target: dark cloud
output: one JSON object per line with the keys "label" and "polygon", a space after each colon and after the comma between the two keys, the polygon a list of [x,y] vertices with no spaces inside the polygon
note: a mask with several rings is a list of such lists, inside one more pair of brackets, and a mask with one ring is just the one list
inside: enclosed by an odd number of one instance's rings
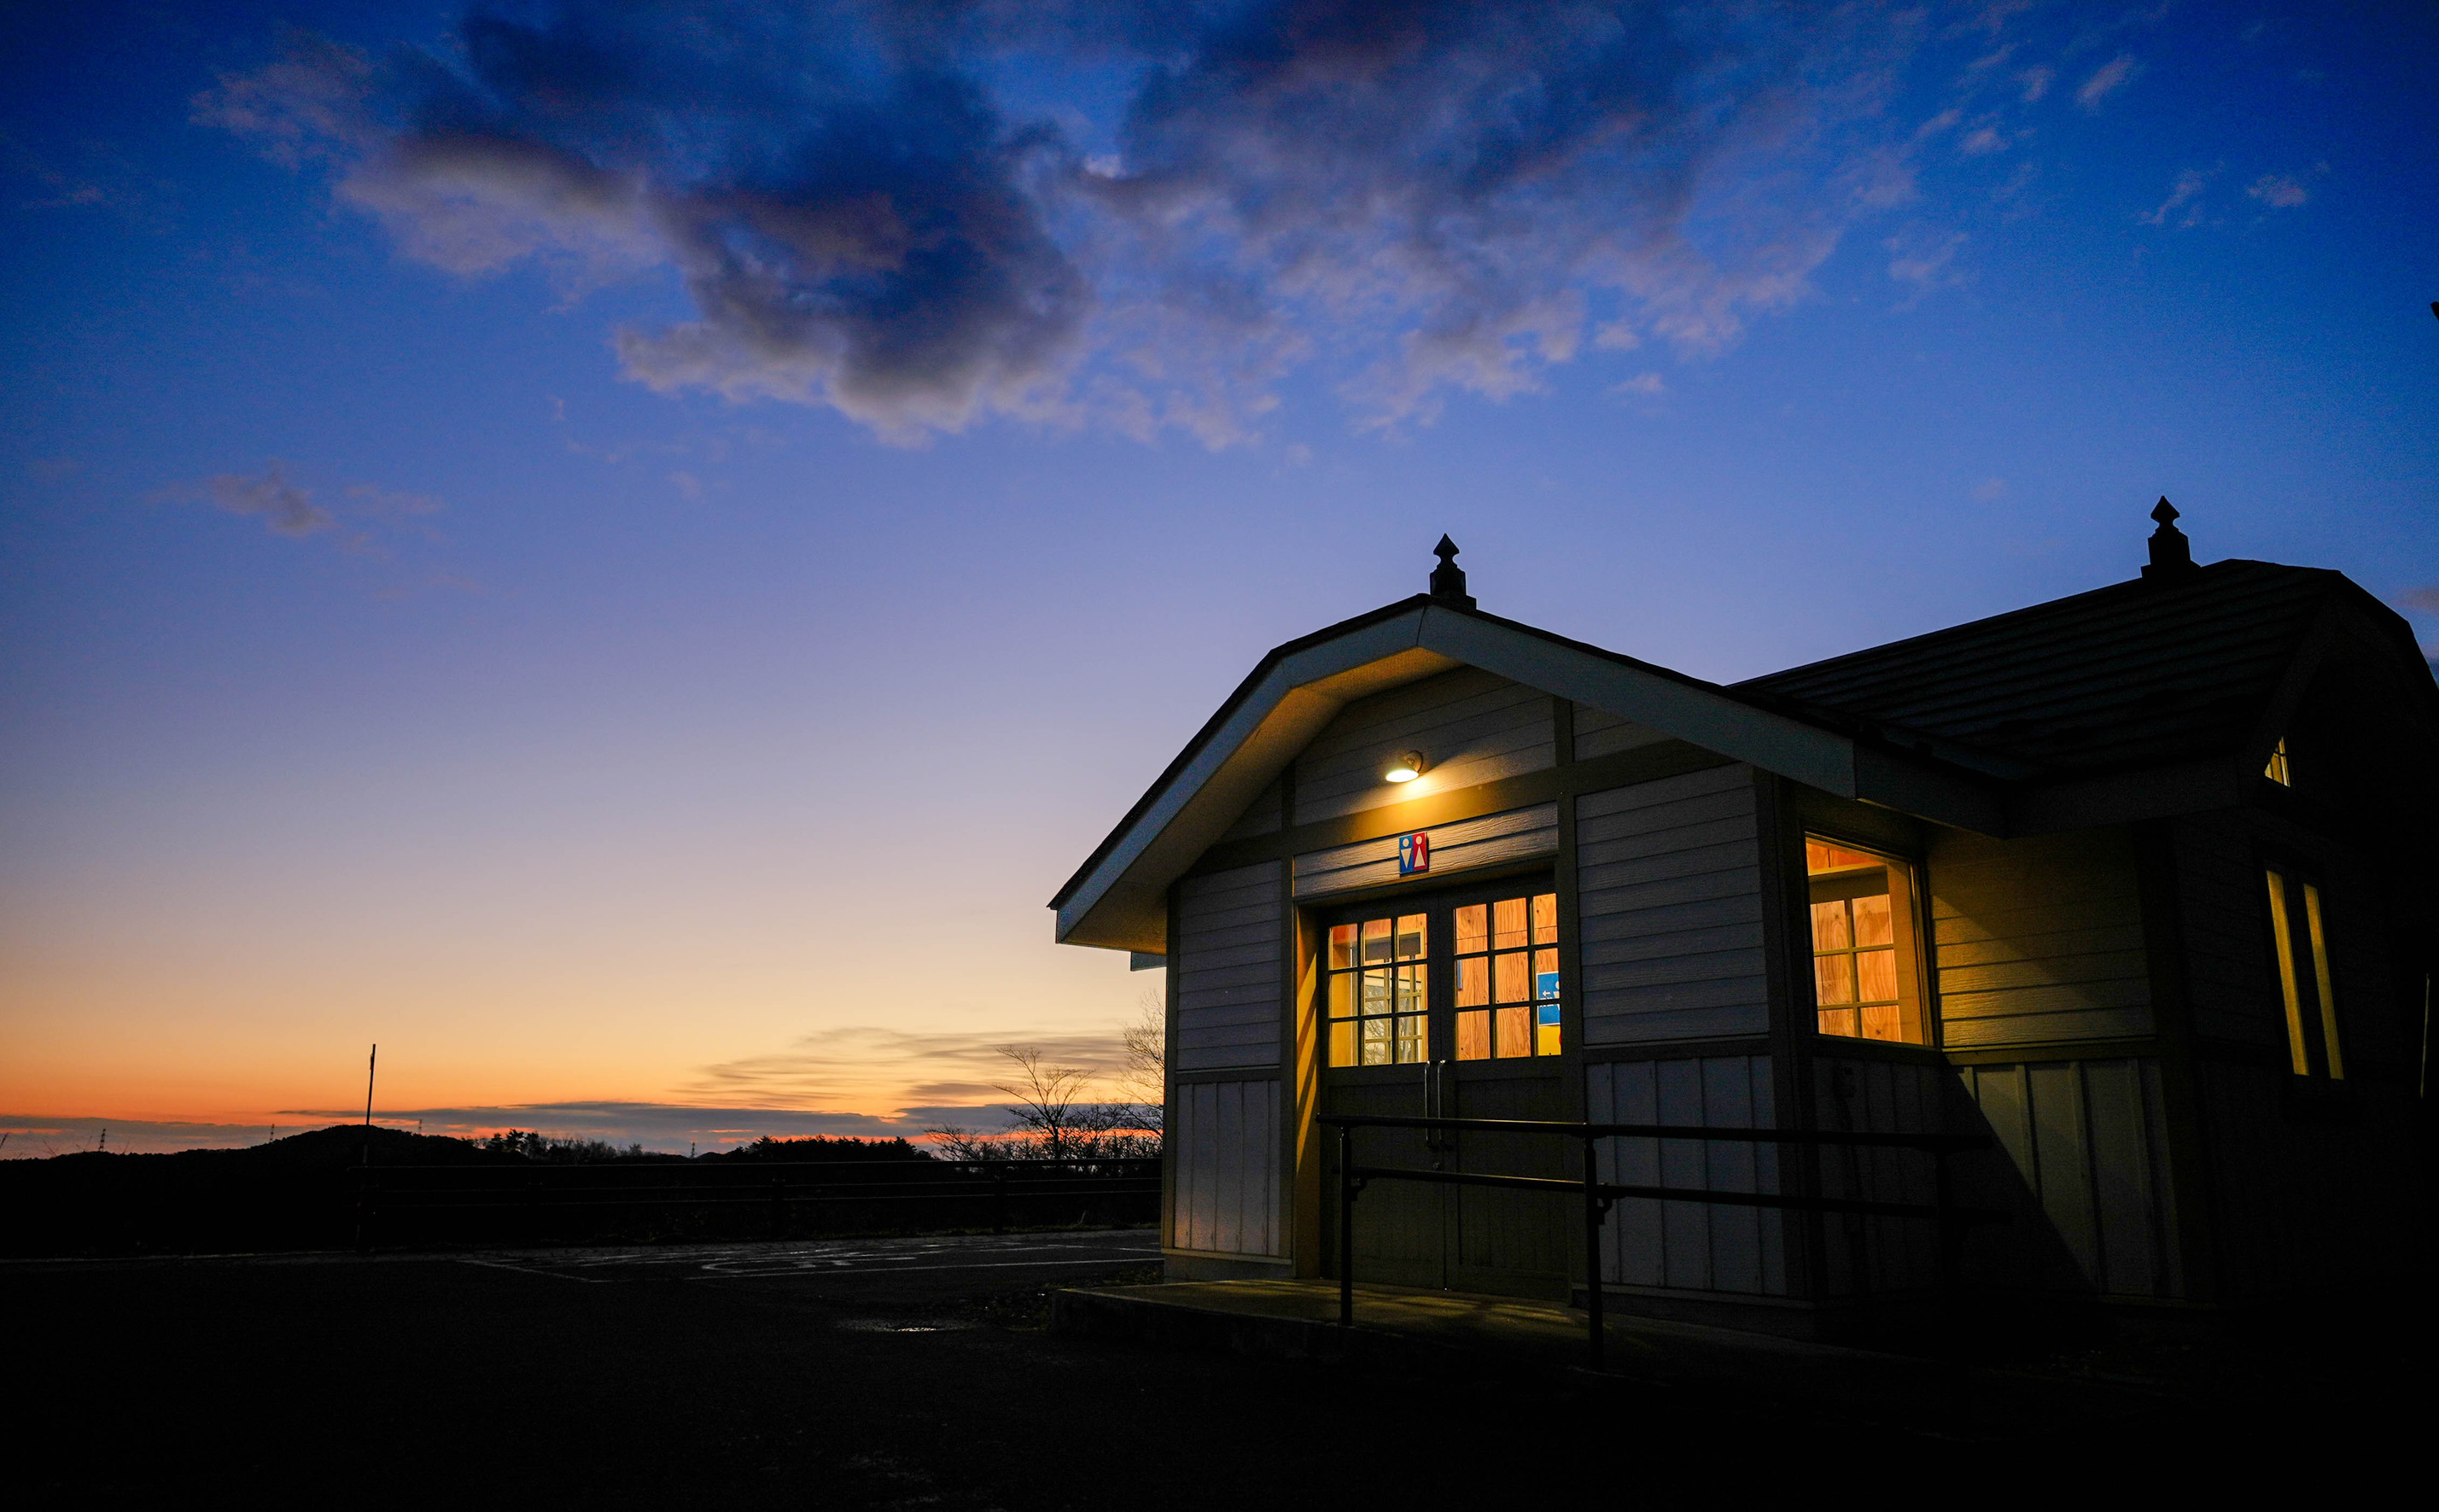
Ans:
{"label": "dark cloud", "polygon": [[[1216,444],[1241,436],[1291,368],[1315,362],[1371,422],[1427,417],[1451,388],[1499,397],[1532,388],[1547,365],[1655,335],[1696,354],[1733,342],[1747,318],[1794,301],[1854,218],[1885,203],[1893,154],[1882,108],[1924,20],[1904,9],[1284,0],[1097,6],[909,0],[800,5],[608,1],[467,16],[450,55],[410,50],[378,62],[319,38],[293,37],[279,62],[220,81],[196,110],[291,162],[337,161],[345,196],[383,218],[412,256],[469,274],[540,258],[572,290],[652,268],[675,270],[695,318],[614,336],[627,373],[649,384],[829,404],[891,436],[956,428],[987,411],[1148,432],[1180,426]],[[1107,109],[1067,105],[1111,77],[1128,80]]]}
{"label": "dark cloud", "polygon": [[204,481],[203,491],[214,505],[233,514],[261,518],[276,533],[301,537],[332,527],[336,522],[330,514],[313,503],[310,491],[288,481],[281,464],[274,460],[260,476],[220,474]]}

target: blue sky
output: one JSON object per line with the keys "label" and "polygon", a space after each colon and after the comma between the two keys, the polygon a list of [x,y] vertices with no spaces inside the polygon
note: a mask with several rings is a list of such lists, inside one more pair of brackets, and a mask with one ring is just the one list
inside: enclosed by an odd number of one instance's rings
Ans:
{"label": "blue sky", "polygon": [[85,7],[10,15],[0,109],[8,372],[0,442],[0,1106],[27,1130],[252,1128],[347,1107],[366,1041],[383,1042],[385,1115],[649,1138],[903,1128],[992,1097],[989,1045],[1022,1040],[1105,1064],[1148,980],[1101,953],[1052,948],[1043,900],[1265,648],[1420,588],[1439,533],[1454,535],[1484,607],[1709,678],[1736,679],[2132,576],[2156,496],[2174,499],[2198,552],[2340,568],[2439,639],[2439,280],[2429,8],[1976,6],[1651,11],[1633,7],[871,6]]}

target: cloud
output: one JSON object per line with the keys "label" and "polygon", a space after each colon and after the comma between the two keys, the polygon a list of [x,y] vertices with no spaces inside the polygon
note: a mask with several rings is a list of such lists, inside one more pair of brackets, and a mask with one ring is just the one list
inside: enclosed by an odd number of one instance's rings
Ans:
{"label": "cloud", "polygon": [[2439,615],[2439,582],[2407,590],[2399,595],[2396,601],[2401,607],[2419,614]]}
{"label": "cloud", "polygon": [[1955,265],[1955,257],[1967,240],[1963,233],[1942,231],[1914,224],[1882,243],[1892,256],[1886,271],[1892,279],[1911,289],[1905,307],[1910,307],[1932,292],[1962,285],[1967,277]]}
{"label": "cloud", "polygon": [[1992,477],[1971,489],[1971,497],[1978,502],[1993,504],[2007,493],[2007,486],[2003,479]]}
{"label": "cloud", "polygon": [[1621,398],[1639,397],[1656,397],[1665,392],[1665,384],[1662,375],[1656,372],[1647,372],[1613,385],[1609,392],[1613,396]]}
{"label": "cloud", "polygon": [[2190,227],[2199,223],[2202,212],[2199,198],[2206,187],[2211,174],[2200,170],[2188,169],[2180,173],[2164,201],[2153,211],[2136,215],[2138,222],[2157,226],[2164,225],[2181,210],[2176,223],[2181,227]]}
{"label": "cloud", "polygon": [[2127,82],[2139,70],[2140,65],[2130,53],[2121,53],[2089,77],[2076,92],[2076,103],[2087,111],[2096,111],[2103,99]]}
{"label": "cloud", "polygon": [[706,1101],[805,1109],[837,1105],[889,1106],[908,1101],[989,1101],[1011,1073],[998,1047],[1012,1042],[1039,1048],[1048,1061],[1107,1074],[1124,1065],[1125,1048],[1122,1032],[1007,1030],[981,1033],[847,1026],[806,1036],[783,1051],[738,1058],[703,1068],[682,1093]]}
{"label": "cloud", "polygon": [[2046,95],[2055,76],[2054,71],[2049,67],[2037,65],[2019,72],[2016,77],[2021,88],[2021,100],[2027,104],[2037,102]]}
{"label": "cloud", "polygon": [[2272,174],[2264,175],[2245,190],[2249,196],[2273,208],[2294,207],[2304,205],[2309,197],[2306,187],[2293,176]]}
{"label": "cloud", "polygon": [[[1253,0],[1226,7],[896,0],[785,5],[749,0],[641,0],[619,6],[473,11],[449,51],[408,49],[383,60],[299,34],[269,66],[222,78],[194,112],[295,166],[330,165],[342,198],[379,219],[408,256],[471,276],[526,262],[547,269],[569,295],[648,271],[673,273],[692,305],[687,318],[614,333],[622,371],[652,388],[828,406],[897,441],[958,430],[988,415],[1148,434],[1174,428],[1219,446],[1252,436],[1287,373],[1313,365],[1367,425],[1428,419],[1450,393],[1517,396],[1580,353],[1594,315],[1698,356],[1732,346],[1749,320],[1806,298],[1811,274],[1903,174],[1886,107],[1926,26],[1917,9],[1864,4],[1785,17],[1766,8],[1487,8],[1453,0]],[[1022,76],[1029,100],[1133,80],[1105,118],[1029,114],[986,81]]]}
{"label": "cloud", "polygon": [[1982,125],[1967,133],[1958,141],[1957,151],[1961,156],[1977,156],[2003,151],[2010,145],[2010,139],[1994,125]]}
{"label": "cloud", "polygon": [[204,481],[202,493],[215,506],[232,514],[261,518],[273,531],[293,537],[302,537],[333,527],[337,522],[329,512],[313,503],[311,492],[288,481],[282,463],[275,459],[261,475],[218,474]]}

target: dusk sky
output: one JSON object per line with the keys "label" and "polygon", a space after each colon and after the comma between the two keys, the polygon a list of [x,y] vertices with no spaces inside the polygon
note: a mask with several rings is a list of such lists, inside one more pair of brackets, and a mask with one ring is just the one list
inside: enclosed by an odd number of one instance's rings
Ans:
{"label": "dusk sky", "polygon": [[7,378],[0,404],[0,1120],[8,1153],[234,1143],[360,1112],[366,1044],[382,1044],[381,1116],[437,1132],[520,1127],[682,1149],[769,1133],[908,1132],[990,1102],[995,1043],[1115,1069],[1118,1031],[1158,979],[1113,953],[1054,947],[1047,898],[1268,647],[1420,590],[1447,531],[1485,609],[1710,679],[1739,679],[2133,577],[2163,493],[2206,561],[2235,556],[2342,570],[2439,643],[2439,11],[2429,6],[1764,6],[1231,4],[19,5],[0,24]]}

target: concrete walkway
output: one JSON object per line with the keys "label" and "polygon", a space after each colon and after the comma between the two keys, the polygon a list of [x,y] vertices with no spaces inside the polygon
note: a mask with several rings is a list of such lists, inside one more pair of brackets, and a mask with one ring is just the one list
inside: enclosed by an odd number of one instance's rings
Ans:
{"label": "concrete walkway", "polygon": [[1189,1282],[1059,1291],[1053,1296],[1054,1330],[1180,1347],[1344,1362],[1368,1367],[1572,1376],[1720,1397],[1723,1405],[1766,1406],[1939,1436],[1984,1441],[2035,1436],[2158,1411],[2170,1404],[2162,1395],[2112,1383],[1953,1363],[1691,1324],[1611,1314],[1606,1326],[1606,1366],[1595,1379],[1589,1369],[1585,1314],[1552,1303],[1431,1290],[1359,1286],[1353,1329],[1338,1326],[1338,1290],[1327,1280]]}

